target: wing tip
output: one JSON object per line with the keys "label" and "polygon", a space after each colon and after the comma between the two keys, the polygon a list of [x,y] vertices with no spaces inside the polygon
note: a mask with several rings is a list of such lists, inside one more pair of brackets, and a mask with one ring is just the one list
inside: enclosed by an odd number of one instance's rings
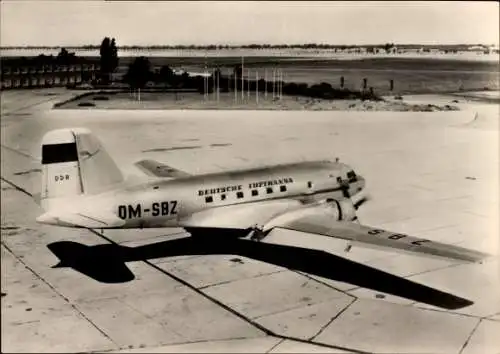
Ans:
{"label": "wing tip", "polygon": [[491,259],[498,257],[498,256],[489,253],[485,253],[477,251],[471,251],[476,253],[471,255],[469,262],[473,263],[477,263],[481,264]]}

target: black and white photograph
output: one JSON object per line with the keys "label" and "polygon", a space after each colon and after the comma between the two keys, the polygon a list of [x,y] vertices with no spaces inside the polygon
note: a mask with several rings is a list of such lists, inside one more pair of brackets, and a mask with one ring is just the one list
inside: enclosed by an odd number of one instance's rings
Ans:
{"label": "black and white photograph", "polygon": [[465,354],[500,353],[500,48],[500,4],[495,1],[201,1],[1,0],[0,5],[1,278],[1,353],[420,353]]}

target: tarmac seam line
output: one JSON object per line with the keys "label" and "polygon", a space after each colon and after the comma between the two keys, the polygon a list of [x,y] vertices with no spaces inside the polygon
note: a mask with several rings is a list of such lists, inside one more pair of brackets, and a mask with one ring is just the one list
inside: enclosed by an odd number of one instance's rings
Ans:
{"label": "tarmac seam line", "polygon": [[342,293],[352,298],[357,299],[357,297],[356,296],[349,293],[350,290],[351,292],[351,289],[346,290],[342,290],[333,286],[334,285],[328,284],[328,283],[321,280],[315,278],[306,273],[305,273],[298,271],[292,271],[294,272],[309,279],[313,281],[321,284],[327,287]]}
{"label": "tarmac seam line", "polygon": [[486,317],[484,318],[491,320],[497,320],[492,318],[492,317],[500,315],[500,312],[495,312],[497,313],[492,313],[494,314],[489,315]]}
{"label": "tarmac seam line", "polygon": [[294,306],[290,308],[287,308],[283,310],[280,310],[253,317],[253,320],[259,320],[268,317],[300,309],[306,308],[310,306],[318,305],[322,304],[327,303],[333,300],[338,300],[342,298],[336,297],[332,297],[334,298],[330,298],[309,304],[301,304]]}
{"label": "tarmac seam line", "polygon": [[339,317],[353,304],[356,302],[357,298],[353,298],[349,304],[348,304],[340,311],[325,324],[316,334],[309,338],[310,341],[312,341],[318,337],[323,331]]}
{"label": "tarmac seam line", "polygon": [[467,338],[465,342],[462,346],[458,354],[461,354],[467,346],[471,339],[474,333],[475,333],[479,326],[482,321],[482,319],[479,319],[478,321]]}
{"label": "tarmac seam line", "polygon": [[[154,345],[148,346],[124,346],[118,349],[118,351],[126,350],[143,349],[151,349],[161,347],[167,347],[187,345],[191,344],[210,343],[214,343],[230,341],[239,341],[248,339],[263,338],[267,337],[231,337],[233,338],[221,339],[209,339],[197,340],[185,342],[181,342],[159,343]],[[82,353],[93,353],[116,352],[116,349],[104,349],[104,350],[84,352]]]}
{"label": "tarmac seam line", "polygon": [[33,198],[33,195],[26,190],[7,180],[3,177],[0,177],[1,180],[10,185],[17,190]]}
{"label": "tarmac seam line", "polygon": [[[439,271],[450,268],[454,268],[459,266],[463,266],[467,264],[461,263],[454,263],[456,264],[451,264],[446,266],[434,268],[434,269],[427,270],[420,272],[415,273],[404,276],[402,277],[406,279],[424,274],[432,272]],[[451,245],[455,245],[460,243],[453,243],[455,244],[449,244]]]}
{"label": "tarmac seam line", "polygon": [[[401,276],[401,278],[408,279],[412,277],[432,272],[439,271],[444,269],[456,267],[461,265],[465,265],[462,263],[455,263],[457,264],[453,264],[432,269],[419,272],[410,274],[409,275]],[[364,289],[363,287],[359,286],[348,289],[348,292],[354,291],[360,289]],[[413,281],[413,280],[414,279],[410,280]]]}
{"label": "tarmac seam line", "polygon": [[18,326],[28,324],[34,323],[38,323],[42,321],[39,320],[32,320],[28,321],[20,321],[12,322],[12,324]]}
{"label": "tarmac seam line", "polygon": [[117,347],[120,346],[115,342],[100,328],[89,318],[74,304],[54,287],[47,281],[18,257],[3,241],[1,243],[4,248],[19,262],[37,278],[45,284],[55,293],[60,297],[67,303],[83,318],[88,322],[107,339]]}
{"label": "tarmac seam line", "polygon": [[256,275],[244,278],[240,278],[231,280],[224,281],[212,284],[205,285],[197,288],[200,290],[204,290],[209,289],[209,288],[232,283],[240,281],[243,281],[251,279],[255,279],[257,278],[271,275],[288,271],[288,269],[279,269],[281,270],[274,271],[267,273],[258,274]]}
{"label": "tarmac seam line", "polygon": [[[203,257],[203,255],[195,255],[193,256],[185,256],[185,258],[181,259],[174,259],[170,258],[164,259],[159,258],[155,259],[154,264],[159,265],[167,264],[168,265],[170,263],[174,263],[178,262],[182,260],[190,260],[198,258]],[[126,246],[129,247],[131,246]]]}
{"label": "tarmac seam line", "polygon": [[48,99],[33,103],[26,106],[21,107],[13,110],[12,111],[4,112],[3,113],[4,116],[8,116],[14,113],[30,108],[47,103],[51,101],[53,101],[59,98],[59,97],[54,96],[50,96],[50,98]]}
{"label": "tarmac seam line", "polygon": [[269,349],[266,352],[266,354],[272,352],[274,349],[285,341],[285,339],[281,338],[283,339],[281,339]]}
{"label": "tarmac seam line", "polygon": [[[428,311],[432,311],[447,314],[455,315],[463,317],[476,319],[481,320],[499,321],[491,318],[490,317],[492,316],[480,316],[463,313],[456,312],[452,310],[448,310],[433,308],[422,307],[417,305],[417,306],[414,305],[418,303],[416,302],[413,303],[408,305],[403,305],[406,306],[410,306],[421,310]],[[491,315],[494,316],[496,315]]]}
{"label": "tarmac seam line", "polygon": [[489,321],[498,322],[500,322],[500,319],[490,318],[492,317],[488,317],[486,318],[482,318],[487,320]]}
{"label": "tarmac seam line", "polygon": [[1,147],[11,151],[12,152],[16,153],[29,158],[36,161],[38,161],[40,160],[26,153],[15,149],[3,144],[0,144]]}
{"label": "tarmac seam line", "polygon": [[125,306],[134,311],[145,317],[145,318],[154,322],[158,324],[163,328],[168,331],[169,331],[182,338],[182,334],[172,329],[167,325],[164,323],[155,320],[152,316],[145,313],[123,300],[124,299],[117,298],[116,300],[121,303]]}

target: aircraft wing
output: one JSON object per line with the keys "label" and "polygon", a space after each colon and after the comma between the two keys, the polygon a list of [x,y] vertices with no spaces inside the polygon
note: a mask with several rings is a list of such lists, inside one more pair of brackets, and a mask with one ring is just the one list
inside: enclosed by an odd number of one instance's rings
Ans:
{"label": "aircraft wing", "polygon": [[145,173],[150,176],[158,177],[163,178],[173,178],[186,177],[191,175],[187,173],[174,168],[162,163],[149,159],[141,160],[134,164]]}
{"label": "aircraft wing", "polygon": [[410,236],[403,234],[388,231],[377,228],[361,225],[357,223],[333,221],[328,215],[314,214],[309,214],[275,226],[275,227],[320,235],[350,241],[357,246],[381,248],[390,249],[456,260],[470,262],[478,262],[488,257],[489,255],[476,251],[456,246]]}
{"label": "aircraft wing", "polygon": [[65,212],[60,213],[48,212],[40,216],[35,220],[38,222],[44,224],[73,227],[79,227],[92,229],[97,228],[118,228],[124,225],[126,221],[111,213],[101,213],[97,214],[87,211],[85,212]]}

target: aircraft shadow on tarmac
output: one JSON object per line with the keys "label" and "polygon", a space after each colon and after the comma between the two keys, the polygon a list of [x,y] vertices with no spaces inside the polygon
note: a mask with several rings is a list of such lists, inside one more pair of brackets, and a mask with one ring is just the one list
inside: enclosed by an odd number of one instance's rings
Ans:
{"label": "aircraft shadow on tarmac", "polygon": [[179,239],[169,240],[137,247],[131,247],[114,244],[105,244],[90,246],[70,241],[61,241],[52,243],[47,246],[60,262],[52,268],[69,267],[99,282],[106,283],[121,283],[130,281],[134,279],[134,275],[126,265],[127,262],[179,256],[200,255],[232,255],[244,257],[302,272],[405,298],[419,302],[447,309],[458,309],[474,304],[471,301],[394,275],[323,251],[291,246],[279,245],[232,238],[223,238],[206,235],[206,237],[188,237]]}

